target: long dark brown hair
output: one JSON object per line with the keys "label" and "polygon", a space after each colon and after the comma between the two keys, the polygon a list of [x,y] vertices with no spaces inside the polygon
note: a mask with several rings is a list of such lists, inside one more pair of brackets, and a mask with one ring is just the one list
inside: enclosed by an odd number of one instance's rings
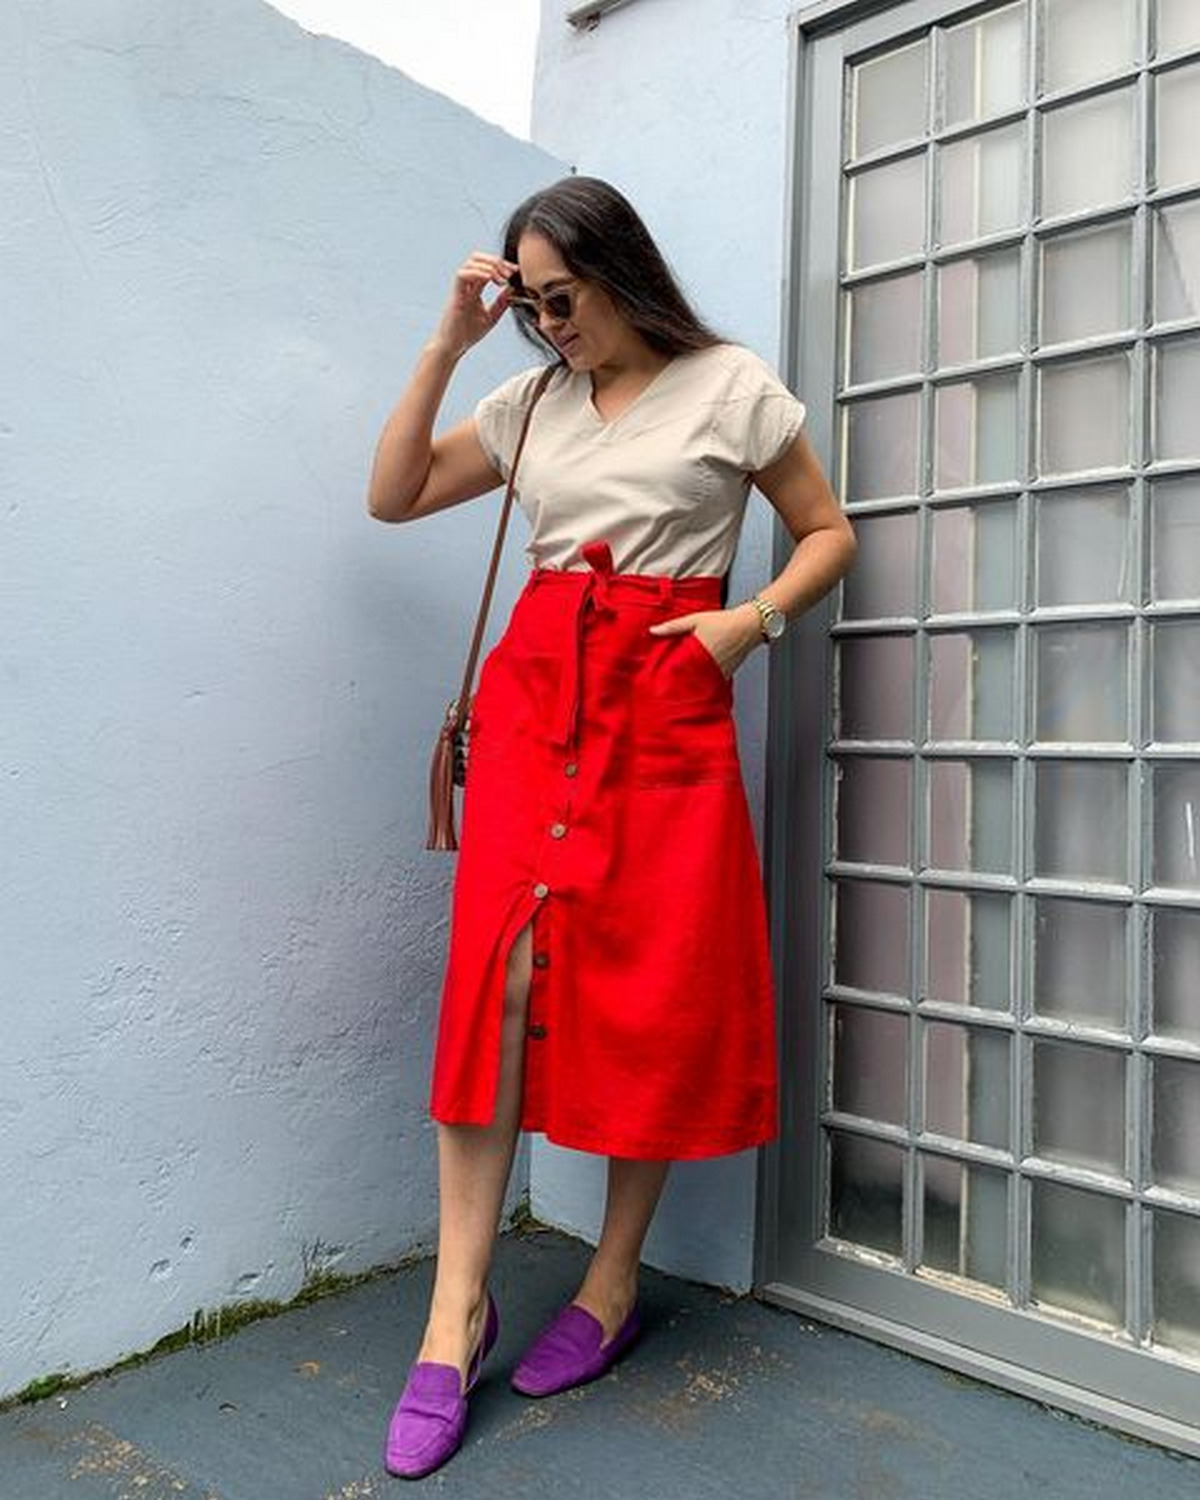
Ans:
{"label": "long dark brown hair", "polygon": [[[605,180],[573,175],[533,194],[515,209],[505,226],[503,255],[515,263],[521,236],[535,231],[553,244],[572,275],[602,287],[611,297],[621,315],[653,349],[670,357],[724,342],[693,310],[643,221],[625,197]],[[536,320],[526,308],[514,307],[520,331],[543,352],[549,342],[539,333]]]}

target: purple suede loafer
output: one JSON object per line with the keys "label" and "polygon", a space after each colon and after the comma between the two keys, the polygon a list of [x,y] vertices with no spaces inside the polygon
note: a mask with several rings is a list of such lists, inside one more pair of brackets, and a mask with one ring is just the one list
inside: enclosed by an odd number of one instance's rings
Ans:
{"label": "purple suede loafer", "polygon": [[575,1304],[569,1304],[539,1335],[523,1356],[512,1377],[512,1387],[530,1397],[548,1396],[597,1379],[608,1371],[637,1338],[642,1328],[636,1306],[612,1338],[604,1344],[602,1325],[593,1315]]}
{"label": "purple suede loafer", "polygon": [[499,1319],[489,1293],[484,1335],[463,1381],[456,1366],[429,1361],[414,1363],[389,1425],[384,1454],[385,1469],[397,1477],[416,1479],[431,1473],[451,1458],[461,1445],[467,1422],[467,1397],[478,1380],[484,1360],[497,1339]]}

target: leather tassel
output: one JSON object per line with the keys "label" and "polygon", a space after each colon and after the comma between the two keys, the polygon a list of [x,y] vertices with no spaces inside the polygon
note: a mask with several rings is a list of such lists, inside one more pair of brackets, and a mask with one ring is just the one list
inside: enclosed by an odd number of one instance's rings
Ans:
{"label": "leather tassel", "polygon": [[457,852],[458,844],[455,823],[454,790],[454,731],[452,722],[447,721],[443,726],[434,749],[430,771],[430,819],[426,845],[427,850],[442,852]]}

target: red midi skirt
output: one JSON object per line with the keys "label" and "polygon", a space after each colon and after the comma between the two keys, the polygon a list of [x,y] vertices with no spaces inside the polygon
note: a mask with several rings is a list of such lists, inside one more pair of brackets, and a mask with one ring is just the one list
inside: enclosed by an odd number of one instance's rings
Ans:
{"label": "red midi skirt", "polygon": [[482,668],[472,713],[470,759],[432,1089],[432,1114],[442,1123],[487,1124],[495,1111],[506,959],[519,932],[532,923],[533,964],[525,1042],[522,1126],[565,1146],[613,1156],[650,1159],[706,1157],[756,1146],[775,1135],[777,1114],[774,1003],[760,865],[740,772],[729,682],[702,644],[690,634],[654,637],[649,626],[688,612],[719,607],[719,581],[614,574],[607,544],[585,547],[589,572],[535,570],[516,604],[508,628]]}

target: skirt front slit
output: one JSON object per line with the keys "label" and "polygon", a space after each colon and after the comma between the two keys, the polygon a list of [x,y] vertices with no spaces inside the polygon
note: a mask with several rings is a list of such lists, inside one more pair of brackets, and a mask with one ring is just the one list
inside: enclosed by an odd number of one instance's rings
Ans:
{"label": "skirt front slit", "polygon": [[760,1144],[776,1133],[775,1007],[759,859],[743,788],[732,711],[732,685],[693,635],[653,636],[650,625],[692,611],[719,608],[719,581],[614,574],[607,545],[586,546],[587,572],[535,571],[518,600],[506,632],[484,664],[472,712],[470,761],[432,1089],[432,1115],[447,1124],[489,1124],[494,1114],[507,957],[522,928],[532,923],[532,969],[525,1043],[522,1127],[579,1150],[638,1159],[715,1156]]}

